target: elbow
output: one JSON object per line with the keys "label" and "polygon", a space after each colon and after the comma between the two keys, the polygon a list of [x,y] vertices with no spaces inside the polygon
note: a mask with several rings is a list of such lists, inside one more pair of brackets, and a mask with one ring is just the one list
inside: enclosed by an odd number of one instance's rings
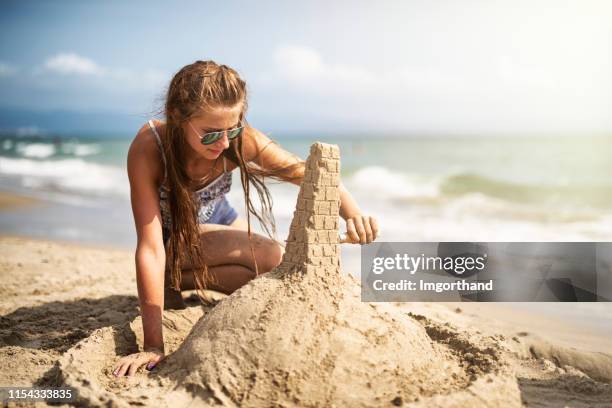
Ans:
{"label": "elbow", "polygon": [[149,267],[152,265],[157,265],[164,269],[166,260],[166,255],[165,248],[162,246],[138,245],[136,249],[135,256],[135,260],[137,271],[144,267]]}
{"label": "elbow", "polygon": [[165,258],[165,248],[163,247],[140,246],[137,246],[135,254],[136,258],[142,258],[144,257],[149,258],[153,257],[154,258],[158,258],[162,257]]}

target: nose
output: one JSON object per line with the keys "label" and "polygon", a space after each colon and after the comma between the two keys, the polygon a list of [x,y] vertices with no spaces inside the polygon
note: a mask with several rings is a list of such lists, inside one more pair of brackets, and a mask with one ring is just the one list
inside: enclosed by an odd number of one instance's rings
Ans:
{"label": "nose", "polygon": [[223,134],[222,138],[215,142],[214,147],[215,145],[217,149],[222,149],[224,150],[228,148],[229,146],[229,140],[227,136],[227,131],[224,131]]}

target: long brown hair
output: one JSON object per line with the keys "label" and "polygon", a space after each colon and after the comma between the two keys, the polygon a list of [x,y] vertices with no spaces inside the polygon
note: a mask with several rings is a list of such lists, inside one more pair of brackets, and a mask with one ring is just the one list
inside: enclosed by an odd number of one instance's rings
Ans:
{"label": "long brown hair", "polygon": [[[181,125],[208,108],[233,107],[241,103],[243,107],[241,117],[244,123],[247,106],[247,91],[246,84],[235,70],[225,65],[220,65],[212,61],[197,61],[182,68],[173,78],[169,86],[165,106],[166,127],[162,139],[163,148],[167,161],[167,181],[169,190],[168,201],[172,221],[171,232],[167,248],[167,259],[166,268],[170,269],[172,287],[176,290],[180,290],[182,263],[188,259],[193,263],[193,276],[198,295],[203,298],[202,290],[213,280],[204,259],[205,248],[200,243],[200,231],[198,221],[199,202],[195,198],[189,184],[190,180],[182,163],[186,163],[187,142]],[[245,199],[249,242],[251,242],[251,215],[255,216],[270,238],[275,240],[276,228],[272,212],[272,198],[263,178],[270,177],[279,180],[288,180],[299,177],[300,172],[295,171],[304,167],[304,161],[273,169],[266,169],[252,162],[245,162],[243,155],[243,136],[230,140],[230,146],[221,154],[240,167],[240,177]],[[255,188],[261,203],[261,212],[257,212],[251,199],[250,192],[251,185]],[[257,275],[259,272],[251,243],[251,251]],[[244,132],[253,131],[248,126]]]}

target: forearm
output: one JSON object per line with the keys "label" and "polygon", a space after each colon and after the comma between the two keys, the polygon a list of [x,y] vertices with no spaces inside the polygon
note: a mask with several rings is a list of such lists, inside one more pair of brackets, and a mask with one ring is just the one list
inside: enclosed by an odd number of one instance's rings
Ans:
{"label": "forearm", "polygon": [[378,235],[379,231],[376,219],[373,217],[364,215],[354,199],[345,187],[340,182],[340,214],[346,222],[347,235],[351,240],[346,242],[365,244],[371,243]]}
{"label": "forearm", "polygon": [[162,319],[164,299],[164,279],[165,253],[161,251],[157,251],[146,249],[137,250],[136,259],[137,284],[144,336],[144,346],[145,350],[151,348],[164,349],[162,326]]}
{"label": "forearm", "polygon": [[295,160],[288,165],[288,170],[284,176],[284,180],[290,182],[295,185],[300,186],[304,178],[305,172],[305,161],[301,160],[296,156]]}
{"label": "forearm", "polygon": [[339,188],[340,204],[339,213],[342,218],[346,220],[351,217],[355,216],[361,213],[361,211],[356,201],[349,192],[344,186],[342,182],[340,182]]}

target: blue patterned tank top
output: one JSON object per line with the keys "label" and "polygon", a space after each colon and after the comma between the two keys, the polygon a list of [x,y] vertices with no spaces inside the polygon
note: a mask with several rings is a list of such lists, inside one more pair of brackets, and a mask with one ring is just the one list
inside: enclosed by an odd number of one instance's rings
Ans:
{"label": "blue patterned tank top", "polygon": [[[198,222],[201,224],[206,223],[211,216],[217,204],[223,199],[225,194],[229,192],[231,188],[232,178],[231,172],[227,172],[225,156],[223,158],[224,172],[211,183],[193,193],[198,197],[200,205],[198,213]],[[169,231],[172,224],[171,216],[169,210],[168,195],[169,191],[163,182],[167,179],[167,165],[160,137],[152,121],[150,119],[148,122],[156,138],[162,157],[164,164],[164,179],[158,189],[160,197],[160,206],[163,230],[164,229]]]}

